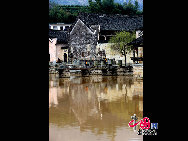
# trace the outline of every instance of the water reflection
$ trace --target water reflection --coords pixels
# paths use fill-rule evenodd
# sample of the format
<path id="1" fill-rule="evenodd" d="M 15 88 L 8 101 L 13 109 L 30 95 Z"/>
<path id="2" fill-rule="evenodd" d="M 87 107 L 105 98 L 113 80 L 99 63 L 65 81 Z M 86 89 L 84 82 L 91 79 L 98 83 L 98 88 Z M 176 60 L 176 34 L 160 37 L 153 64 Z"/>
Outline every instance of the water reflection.
<path id="1" fill-rule="evenodd" d="M 49 84 L 49 109 L 50 137 L 50 141 L 64 141 L 71 140 L 75 141 L 94 140 L 116 140 L 120 141 L 137 140 L 142 140 L 142 136 L 138 136 L 132 129 L 128 127 L 128 123 L 131 119 L 130 118 L 133 114 L 137 115 L 140 120 L 143 116 L 143 81 L 136 81 L 131 78 L 124 76 L 116 77 L 106 76 L 80 77 L 62 78 L 60 79 L 54 75 L 50 75 Z"/>

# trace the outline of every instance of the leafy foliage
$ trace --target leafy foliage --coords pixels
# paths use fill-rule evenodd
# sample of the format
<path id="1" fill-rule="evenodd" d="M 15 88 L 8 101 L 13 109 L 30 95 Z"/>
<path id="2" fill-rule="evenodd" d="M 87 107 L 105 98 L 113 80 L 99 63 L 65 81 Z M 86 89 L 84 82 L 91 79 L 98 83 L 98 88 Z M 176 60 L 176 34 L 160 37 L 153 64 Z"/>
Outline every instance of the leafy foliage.
<path id="1" fill-rule="evenodd" d="M 113 43 L 111 44 L 111 48 L 114 50 L 118 50 L 120 52 L 125 49 L 123 48 L 129 43 L 133 41 L 136 37 L 136 36 L 135 32 L 132 33 L 123 31 L 121 32 L 117 32 L 116 35 L 111 37 L 109 41 L 109 43 Z M 129 52 L 131 50 L 131 46 L 127 46 L 126 48 Z"/>
<path id="2" fill-rule="evenodd" d="M 55 4 L 51 4 L 49 10 L 49 23 L 59 23 L 57 22 L 66 23 L 73 23 L 76 19 L 77 16 L 79 12 L 84 12 L 88 13 L 88 6 L 84 6 L 76 5 L 72 6 L 66 5 L 67 6 L 62 6 Z"/>
<path id="3" fill-rule="evenodd" d="M 138 1 L 135 1 L 135 2 L 133 5 L 131 0 L 127 3 L 126 2 L 122 5 L 118 3 L 114 3 L 114 0 L 95 0 L 95 2 L 91 1 L 93 0 L 88 0 L 89 4 L 89 11 L 92 13 L 96 13 L 113 14 L 124 14 L 131 15 L 138 14 L 142 14 L 141 10 L 140 12 L 139 10 L 139 6 Z"/>

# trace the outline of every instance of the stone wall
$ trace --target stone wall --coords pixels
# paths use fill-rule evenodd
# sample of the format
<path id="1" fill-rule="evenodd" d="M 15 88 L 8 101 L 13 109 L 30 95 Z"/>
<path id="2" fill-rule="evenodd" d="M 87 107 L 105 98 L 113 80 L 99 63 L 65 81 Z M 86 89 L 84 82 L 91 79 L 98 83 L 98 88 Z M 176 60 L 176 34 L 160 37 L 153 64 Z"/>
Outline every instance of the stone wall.
<path id="1" fill-rule="evenodd" d="M 97 26 L 87 27 L 82 21 L 78 19 L 78 20 L 74 27 L 70 33 L 70 39 L 69 41 L 71 53 L 73 54 L 73 58 L 76 59 L 85 59 L 94 58 L 96 54 L 96 51 L 95 53 L 98 38 L 99 26 Z"/>
<path id="2" fill-rule="evenodd" d="M 133 76 L 139 78 L 143 78 L 143 64 L 134 64 L 133 67 Z"/>

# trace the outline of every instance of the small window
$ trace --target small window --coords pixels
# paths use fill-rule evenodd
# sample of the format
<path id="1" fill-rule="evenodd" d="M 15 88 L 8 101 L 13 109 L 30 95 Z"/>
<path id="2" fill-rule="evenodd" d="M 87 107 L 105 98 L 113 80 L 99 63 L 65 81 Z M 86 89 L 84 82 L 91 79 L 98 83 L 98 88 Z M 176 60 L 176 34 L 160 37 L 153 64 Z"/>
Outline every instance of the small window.
<path id="1" fill-rule="evenodd" d="M 85 54 L 83 51 L 82 53 L 82 57 L 86 57 L 84 56 Z"/>
<path id="2" fill-rule="evenodd" d="M 88 53 L 87 55 L 88 52 L 82 52 L 82 57 L 87 57 Z"/>

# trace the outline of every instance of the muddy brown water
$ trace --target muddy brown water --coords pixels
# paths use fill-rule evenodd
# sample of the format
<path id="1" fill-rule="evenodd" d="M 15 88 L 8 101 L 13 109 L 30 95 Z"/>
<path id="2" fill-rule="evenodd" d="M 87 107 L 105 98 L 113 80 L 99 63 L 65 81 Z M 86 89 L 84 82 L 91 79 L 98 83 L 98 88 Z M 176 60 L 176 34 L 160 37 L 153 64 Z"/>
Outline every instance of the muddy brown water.
<path id="1" fill-rule="evenodd" d="M 112 76 L 103 76 L 81 77 L 62 78 L 58 78 L 58 76 L 50 74 L 49 77 L 49 141 L 116 141 L 143 141 L 143 136 L 137 134 L 132 128 L 128 127 L 128 123 L 132 120 L 131 115 L 136 114 L 139 121 L 143 116 L 143 80 L 135 80 L 131 77 L 121 76 L 116 77 Z"/>

